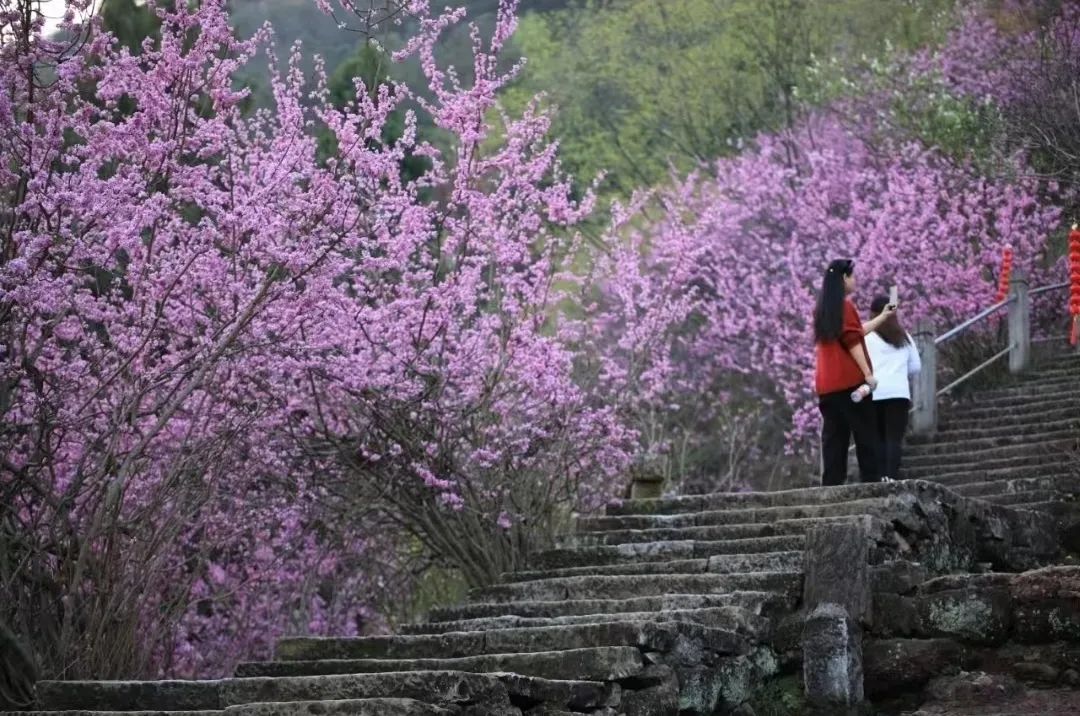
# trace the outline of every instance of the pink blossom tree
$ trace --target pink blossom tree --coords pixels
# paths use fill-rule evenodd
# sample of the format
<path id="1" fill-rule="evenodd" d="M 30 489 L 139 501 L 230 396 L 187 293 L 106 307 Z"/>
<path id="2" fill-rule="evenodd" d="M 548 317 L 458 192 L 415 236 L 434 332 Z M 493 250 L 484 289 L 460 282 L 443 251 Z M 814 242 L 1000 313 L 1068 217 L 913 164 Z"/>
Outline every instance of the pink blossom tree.
<path id="1" fill-rule="evenodd" d="M 219 672 L 238 657 L 260 655 L 285 630 L 348 633 L 378 626 L 371 595 L 393 588 L 397 535 L 411 534 L 477 584 L 518 563 L 536 535 L 550 534 L 571 504 L 603 502 L 630 446 L 614 412 L 574 385 L 571 353 L 546 326 L 559 294 L 553 285 L 561 260 L 577 251 L 573 227 L 592 207 L 572 200 L 542 113 L 499 118 L 494 95 L 515 71 L 498 67 L 498 54 L 514 26 L 513 4 L 505 2 L 489 48 L 477 40 L 472 85 L 434 64 L 435 38 L 462 13 L 428 16 L 420 3 L 421 30 L 405 52 L 419 54 L 430 79 L 430 98 L 415 100 L 453 139 L 448 153 L 416 140 L 413 112 L 399 141 L 384 142 L 383 125 L 411 95 L 403 86 L 357 87 L 356 101 L 341 110 L 329 102 L 323 74 L 305 84 L 297 48 L 286 74 L 272 76 L 274 108 L 245 116 L 230 77 L 269 40 L 268 30 L 246 41 L 233 38 L 223 1 L 156 10 L 163 30 L 135 56 L 95 26 L 77 26 L 74 4 L 63 30 L 81 41 L 63 45 L 42 37 L 42 21 L 26 0 L 0 16 L 4 55 L 0 187 L 5 199 L 0 295 L 3 343 L 2 535 L 6 618 L 31 637 L 49 674 L 73 676 Z M 431 170 L 411 183 L 402 179 L 401 164 L 410 156 L 427 157 Z M 321 162 L 316 133 L 330 131 L 338 150 Z"/>
<path id="2" fill-rule="evenodd" d="M 1044 187 L 1036 178 L 1025 178 L 1022 160 L 1015 159 L 1014 178 L 988 178 L 972 166 L 904 137 L 868 144 L 869 128 L 857 129 L 817 114 L 785 134 L 760 136 L 743 155 L 717 162 L 710 174 L 692 175 L 659 195 L 660 218 L 627 229 L 627 250 L 615 254 L 602 278 L 608 300 L 594 303 L 593 335 L 599 360 L 615 362 L 600 371 L 606 377 L 625 378 L 638 359 L 625 346 L 642 347 L 650 341 L 668 341 L 671 359 L 657 360 L 638 372 L 639 380 L 658 379 L 667 403 L 714 399 L 706 387 L 720 374 L 769 377 L 773 391 L 752 382 L 751 400 L 780 399 L 790 412 L 789 448 L 804 450 L 819 421 L 812 393 L 813 349 L 809 322 L 822 269 L 834 257 L 856 257 L 861 288 L 855 300 L 865 307 L 872 295 L 900 285 L 903 319 L 911 327 L 918 318 L 931 317 L 941 326 L 952 325 L 992 303 L 1002 249 L 1011 244 L 1022 267 L 1037 276 L 1044 270 L 1048 238 L 1056 228 L 1061 212 L 1045 199 Z M 621 350 L 601 350 L 604 328 L 616 331 L 606 342 Z M 656 388 L 635 386 L 638 398 L 648 400 Z"/>

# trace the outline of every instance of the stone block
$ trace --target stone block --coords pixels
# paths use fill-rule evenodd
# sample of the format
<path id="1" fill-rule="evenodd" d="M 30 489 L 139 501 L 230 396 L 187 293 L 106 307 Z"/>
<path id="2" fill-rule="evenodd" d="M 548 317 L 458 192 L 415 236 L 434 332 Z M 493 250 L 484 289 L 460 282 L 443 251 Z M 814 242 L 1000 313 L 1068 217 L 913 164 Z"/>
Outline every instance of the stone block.
<path id="1" fill-rule="evenodd" d="M 1071 641 L 1080 641 L 1080 599 L 1047 599 L 1040 602 L 1016 605 L 1013 616 L 1015 637 L 1019 642 L 1032 643 L 1046 643 L 1060 640 Z"/>
<path id="2" fill-rule="evenodd" d="M 673 668 L 663 665 L 653 665 L 648 667 L 636 677 L 625 684 L 621 699 L 620 712 L 628 716 L 665 716 L 678 713 L 679 707 L 679 681 Z"/>
<path id="3" fill-rule="evenodd" d="M 871 589 L 874 593 L 883 592 L 894 594 L 908 594 L 912 592 L 921 584 L 926 581 L 929 575 L 929 570 L 922 564 L 905 560 L 893 560 L 883 564 L 872 566 L 870 570 Z"/>
<path id="4" fill-rule="evenodd" d="M 860 704 L 863 699 L 863 679 L 861 629 L 857 621 L 849 616 L 846 610 L 838 604 L 824 603 L 815 608 L 807 617 L 803 632 L 803 679 L 807 697 L 811 704 L 820 707 L 833 706 L 846 707 Z"/>
<path id="5" fill-rule="evenodd" d="M 976 587 L 969 587 L 961 589 L 944 590 L 918 598 L 918 608 L 921 624 L 927 635 L 950 637 L 976 644 L 1001 644 L 1009 638 L 1013 620 L 1012 604 L 1007 590 L 996 588 L 984 589 Z"/>
<path id="6" fill-rule="evenodd" d="M 910 637 L 918 634 L 921 623 L 915 598 L 894 593 L 882 592 L 874 594 L 874 612 L 872 632 L 875 636 L 886 637 Z"/>
<path id="7" fill-rule="evenodd" d="M 935 677 L 956 673 L 971 666 L 975 656 L 955 640 L 938 638 L 934 639 L 884 639 L 868 640 L 864 645 L 865 694 L 869 699 L 919 688 Z"/>

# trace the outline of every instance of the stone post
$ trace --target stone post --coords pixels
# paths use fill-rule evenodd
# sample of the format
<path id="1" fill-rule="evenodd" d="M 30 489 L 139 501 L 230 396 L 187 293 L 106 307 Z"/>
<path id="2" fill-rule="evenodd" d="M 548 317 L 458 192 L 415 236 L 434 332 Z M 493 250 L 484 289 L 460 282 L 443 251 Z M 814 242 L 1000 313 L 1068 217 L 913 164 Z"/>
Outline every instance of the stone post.
<path id="1" fill-rule="evenodd" d="M 869 533 L 865 519 L 847 523 L 824 524 L 813 528 L 808 534 L 804 556 L 804 574 L 803 605 L 805 616 L 802 633 L 803 677 L 807 699 L 813 705 L 831 714 L 855 713 L 863 700 L 862 625 L 872 620 L 872 597 L 869 568 Z"/>
<path id="2" fill-rule="evenodd" d="M 1010 343 L 1009 360 L 1009 371 L 1014 374 L 1025 372 L 1029 366 L 1031 355 L 1030 324 L 1031 318 L 1029 286 L 1027 277 L 1024 272 L 1018 271 L 1012 275 L 1010 294 L 1012 301 L 1008 307 L 1008 339 Z"/>
<path id="3" fill-rule="evenodd" d="M 921 358 L 922 368 L 913 381 L 913 396 L 914 412 L 912 416 L 912 431 L 916 434 L 931 434 L 936 431 L 937 421 L 937 413 L 936 346 L 935 341 L 936 333 L 934 324 L 926 319 L 921 319 L 916 324 L 913 336 Z"/>
<path id="4" fill-rule="evenodd" d="M 805 620 L 802 637 L 803 677 L 807 700 L 822 713 L 835 714 L 856 713 L 864 698 L 861 629 L 857 621 L 851 618 L 843 607 L 832 603 L 823 603 L 810 612 Z"/>
<path id="5" fill-rule="evenodd" d="M 827 523 L 813 527 L 807 535 L 804 557 L 803 605 L 808 613 L 822 603 L 839 604 L 857 622 L 869 624 L 872 616 L 869 558 L 869 531 L 864 518 L 851 522 Z"/>

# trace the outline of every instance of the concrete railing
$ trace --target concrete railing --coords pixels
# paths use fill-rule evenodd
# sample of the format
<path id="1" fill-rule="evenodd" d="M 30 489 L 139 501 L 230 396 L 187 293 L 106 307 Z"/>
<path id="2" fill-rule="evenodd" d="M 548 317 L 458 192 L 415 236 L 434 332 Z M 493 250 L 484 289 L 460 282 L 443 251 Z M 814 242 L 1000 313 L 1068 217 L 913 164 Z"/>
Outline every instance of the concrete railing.
<path id="1" fill-rule="evenodd" d="M 1031 300 L 1035 295 L 1068 287 L 1068 282 L 1030 289 L 1026 274 L 1018 272 L 1012 276 L 1009 297 L 938 336 L 933 322 L 924 319 L 916 323 L 913 337 L 920 353 L 922 369 L 913 382 L 912 431 L 917 434 L 933 433 L 938 425 L 938 399 L 991 365 L 1007 356 L 1010 373 L 1019 374 L 1028 369 L 1031 361 Z M 942 388 L 937 387 L 938 347 L 992 316 L 1003 308 L 1007 309 L 1008 338 L 1006 347 Z"/>

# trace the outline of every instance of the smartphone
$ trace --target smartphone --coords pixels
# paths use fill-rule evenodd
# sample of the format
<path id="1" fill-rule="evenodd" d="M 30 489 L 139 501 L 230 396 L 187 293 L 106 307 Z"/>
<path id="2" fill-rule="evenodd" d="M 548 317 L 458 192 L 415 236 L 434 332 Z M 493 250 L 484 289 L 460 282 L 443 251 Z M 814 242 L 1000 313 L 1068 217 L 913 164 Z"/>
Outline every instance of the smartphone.
<path id="1" fill-rule="evenodd" d="M 889 302 L 892 306 L 896 307 L 898 304 L 898 286 L 894 285 L 890 287 L 889 294 Z"/>

